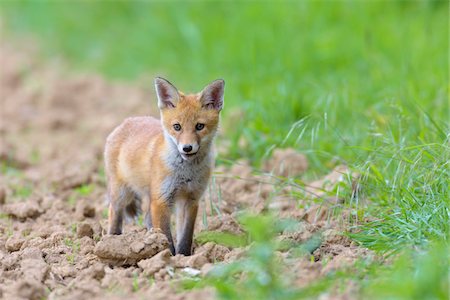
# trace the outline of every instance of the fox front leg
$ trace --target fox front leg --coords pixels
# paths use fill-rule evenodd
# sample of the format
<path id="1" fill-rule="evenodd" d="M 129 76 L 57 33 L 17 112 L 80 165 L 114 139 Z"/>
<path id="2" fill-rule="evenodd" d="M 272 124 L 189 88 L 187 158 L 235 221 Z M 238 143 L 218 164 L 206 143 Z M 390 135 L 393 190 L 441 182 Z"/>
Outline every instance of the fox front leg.
<path id="1" fill-rule="evenodd" d="M 182 199 L 176 200 L 176 213 L 177 241 L 176 254 L 182 254 L 188 256 L 192 254 L 192 246 L 194 227 L 198 209 L 198 200 Z"/>
<path id="2" fill-rule="evenodd" d="M 162 230 L 162 231 L 166 236 L 169 242 L 169 245 L 172 255 L 175 255 L 175 249 L 171 233 L 170 223 L 171 215 L 171 210 L 167 202 L 160 198 L 152 199 L 151 206 L 151 222 L 154 228 L 158 228 Z"/>

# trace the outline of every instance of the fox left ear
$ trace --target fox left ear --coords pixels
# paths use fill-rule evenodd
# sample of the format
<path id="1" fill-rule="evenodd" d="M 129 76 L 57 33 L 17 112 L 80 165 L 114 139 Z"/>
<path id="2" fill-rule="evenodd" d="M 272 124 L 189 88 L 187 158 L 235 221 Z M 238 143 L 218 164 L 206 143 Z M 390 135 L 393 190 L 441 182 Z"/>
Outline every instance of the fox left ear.
<path id="1" fill-rule="evenodd" d="M 214 81 L 204 88 L 201 94 L 200 99 L 202 106 L 208 109 L 214 109 L 219 111 L 223 108 L 224 94 L 224 90 L 225 82 L 222 78 Z"/>
<path id="2" fill-rule="evenodd" d="M 159 77 L 156 77 L 154 82 L 155 84 L 155 88 L 158 99 L 158 107 L 161 109 L 170 108 L 174 108 L 178 102 L 179 100 L 179 95 L 178 91 L 173 84 L 172 84 L 167 80 L 163 78 Z"/>

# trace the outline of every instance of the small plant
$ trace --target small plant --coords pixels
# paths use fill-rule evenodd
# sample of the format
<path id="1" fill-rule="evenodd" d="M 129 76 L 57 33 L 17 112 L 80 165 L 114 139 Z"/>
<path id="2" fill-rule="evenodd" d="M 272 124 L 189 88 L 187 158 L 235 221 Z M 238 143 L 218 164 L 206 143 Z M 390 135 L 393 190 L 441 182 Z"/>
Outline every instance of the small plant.
<path id="1" fill-rule="evenodd" d="M 273 216 L 269 215 L 244 215 L 238 219 L 249 236 L 246 244 L 241 237 L 236 240 L 231 240 L 239 246 L 249 244 L 248 254 L 246 258 L 224 265 L 218 265 L 208 274 L 206 278 L 198 282 L 194 280 L 185 282 L 187 287 L 190 285 L 196 285 L 200 286 L 209 285 L 215 287 L 220 298 L 225 299 L 295 299 L 297 291 L 293 288 L 289 286 L 287 279 L 280 275 L 282 265 L 276 256 L 276 250 L 280 247 L 280 243 L 275 238 L 278 233 L 287 228 L 290 222 L 277 222 Z M 213 238 L 215 242 L 224 243 L 230 243 L 230 236 L 213 235 L 209 234 L 200 238 Z"/>
<path id="2" fill-rule="evenodd" d="M 25 184 L 26 185 L 22 185 L 13 187 L 13 196 L 18 197 L 23 199 L 28 197 L 32 194 L 33 190 L 34 189 L 30 186 Z"/>
<path id="3" fill-rule="evenodd" d="M 198 243 L 203 244 L 208 242 L 212 242 L 223 245 L 229 247 L 240 247 L 248 245 L 248 236 L 244 234 L 240 235 L 233 234 L 225 232 L 207 231 L 203 231 L 198 234 L 195 238 Z"/>
<path id="4" fill-rule="evenodd" d="M 70 230 L 72 234 L 76 234 L 77 229 L 77 225 L 76 223 L 72 223 L 70 227 Z"/>
<path id="5" fill-rule="evenodd" d="M 29 236 L 31 233 L 31 229 L 27 229 L 22 231 L 22 236 L 25 237 Z"/>
<path id="6" fill-rule="evenodd" d="M 71 206 L 75 206 L 79 196 L 84 197 L 90 195 L 93 191 L 95 187 L 93 184 L 84 184 L 74 189 L 74 192 L 69 196 L 67 201 Z"/>
<path id="7" fill-rule="evenodd" d="M 75 262 L 75 255 L 79 252 L 80 248 L 80 243 L 77 241 L 73 241 L 73 240 L 69 238 L 65 238 L 64 240 L 64 244 L 69 247 L 71 248 L 71 253 L 66 254 L 66 259 L 72 264 L 76 263 Z"/>
<path id="8" fill-rule="evenodd" d="M 92 193 L 94 189 L 94 185 L 90 184 L 83 184 L 75 189 L 76 193 L 81 196 L 87 196 Z"/>
<path id="9" fill-rule="evenodd" d="M 75 255 L 71 253 L 72 254 L 67 254 L 66 257 L 67 261 L 71 264 L 73 264 L 71 265 L 75 264 Z"/>
<path id="10" fill-rule="evenodd" d="M 65 238 L 64 240 L 64 244 L 72 249 L 72 253 L 77 253 L 80 249 L 80 242 L 78 241 L 73 241 L 73 240 L 69 238 Z"/>
<path id="11" fill-rule="evenodd" d="M 133 292 L 137 292 L 139 289 L 139 283 L 138 278 L 139 278 L 137 273 L 133 273 L 133 277 L 132 288 Z"/>

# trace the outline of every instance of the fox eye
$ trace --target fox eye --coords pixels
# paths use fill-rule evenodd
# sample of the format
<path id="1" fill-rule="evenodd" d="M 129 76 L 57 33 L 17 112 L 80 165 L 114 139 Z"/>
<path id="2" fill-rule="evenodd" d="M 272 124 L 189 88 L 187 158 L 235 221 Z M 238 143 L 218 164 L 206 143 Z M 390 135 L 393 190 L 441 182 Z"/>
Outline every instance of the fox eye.
<path id="1" fill-rule="evenodd" d="M 181 129 L 181 125 L 177 123 L 173 125 L 174 130 L 176 131 L 180 131 Z"/>
<path id="2" fill-rule="evenodd" d="M 200 131 L 201 130 L 204 128 L 205 124 L 201 123 L 197 123 L 196 126 L 196 130 Z"/>

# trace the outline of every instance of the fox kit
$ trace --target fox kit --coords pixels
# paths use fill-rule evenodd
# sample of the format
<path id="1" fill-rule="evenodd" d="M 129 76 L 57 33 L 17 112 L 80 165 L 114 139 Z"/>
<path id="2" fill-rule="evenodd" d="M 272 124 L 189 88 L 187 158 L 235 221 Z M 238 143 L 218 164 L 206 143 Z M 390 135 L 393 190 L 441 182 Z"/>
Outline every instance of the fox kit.
<path id="1" fill-rule="evenodd" d="M 123 217 L 134 218 L 140 213 L 142 201 L 146 208 L 144 221 L 147 228 L 160 228 L 169 240 L 171 252 L 187 255 L 191 254 L 192 241 L 199 200 L 207 186 L 213 164 L 213 154 L 212 143 L 218 128 L 220 110 L 223 108 L 224 80 L 217 80 L 209 84 L 200 93 L 187 95 L 180 92 L 168 81 L 159 77 L 154 80 L 161 120 L 151 117 L 135 117 L 127 119 L 108 136 L 105 148 L 105 170 L 108 182 L 109 214 L 109 234 L 122 234 Z M 172 207 L 176 209 L 176 235 L 177 243 L 175 248 L 171 232 L 170 220 Z"/>

